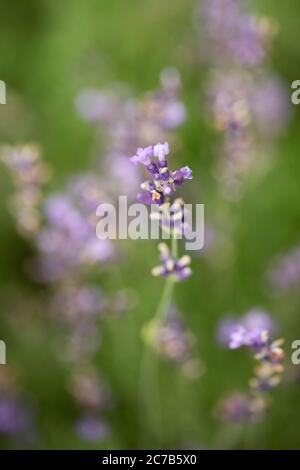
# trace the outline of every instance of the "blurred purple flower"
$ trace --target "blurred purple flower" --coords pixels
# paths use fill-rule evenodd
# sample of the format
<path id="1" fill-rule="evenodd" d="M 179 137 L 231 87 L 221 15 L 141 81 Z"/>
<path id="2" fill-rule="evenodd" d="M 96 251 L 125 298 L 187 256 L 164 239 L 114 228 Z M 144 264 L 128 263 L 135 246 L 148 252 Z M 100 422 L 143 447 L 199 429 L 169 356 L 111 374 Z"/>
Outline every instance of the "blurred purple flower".
<path id="1" fill-rule="evenodd" d="M 267 331 L 270 334 L 274 334 L 276 327 L 275 322 L 269 314 L 259 309 L 252 309 L 243 316 L 241 317 L 229 317 L 222 320 L 219 325 L 217 332 L 217 337 L 221 345 L 229 346 L 232 350 L 244 346 L 252 347 L 253 349 L 262 347 L 265 343 L 262 334 Z"/>
<path id="2" fill-rule="evenodd" d="M 277 256 L 269 268 L 267 273 L 267 277 L 272 289 L 276 293 L 283 293 L 289 290 L 297 288 L 300 283 L 300 248 L 296 247 L 286 254 Z"/>
<path id="3" fill-rule="evenodd" d="M 0 434 L 1 434 L 11 439 L 17 440 L 21 439 L 24 440 L 30 440 L 34 437 L 33 422 L 33 417 L 30 409 L 22 400 L 12 393 L 0 392 Z"/>
<path id="4" fill-rule="evenodd" d="M 221 63 L 232 62 L 237 65 L 253 67 L 258 66 L 265 58 L 267 46 L 267 40 L 272 31 L 271 26 L 267 22 L 261 23 L 252 15 L 246 13 L 244 8 L 247 3 L 242 0 L 203 0 L 200 6 L 200 11 L 206 43 L 210 43 L 209 52 L 215 62 Z"/>
<path id="5" fill-rule="evenodd" d="M 245 423 L 254 422 L 262 419 L 266 406 L 265 402 L 262 398 L 258 397 L 254 397 L 249 394 L 243 393 L 234 393 L 221 401 L 218 407 L 217 413 L 221 420 L 226 422 L 239 423 Z"/>
<path id="6" fill-rule="evenodd" d="M 196 340 L 193 334 L 187 329 L 183 318 L 180 314 L 175 306 L 173 304 L 167 313 L 165 318 L 161 321 L 154 320 L 144 327 L 143 334 L 145 341 L 150 344 L 151 347 L 161 355 L 172 361 L 180 366 L 183 373 L 189 378 L 197 378 L 203 371 L 203 366 L 201 361 L 195 356 L 195 344 Z"/>
<path id="7" fill-rule="evenodd" d="M 102 418 L 95 417 L 86 415 L 88 416 L 83 416 L 77 421 L 76 426 L 76 430 L 78 435 L 83 439 L 87 441 L 99 441 L 103 440 L 108 437 L 109 431 L 109 427 L 105 420 Z"/>

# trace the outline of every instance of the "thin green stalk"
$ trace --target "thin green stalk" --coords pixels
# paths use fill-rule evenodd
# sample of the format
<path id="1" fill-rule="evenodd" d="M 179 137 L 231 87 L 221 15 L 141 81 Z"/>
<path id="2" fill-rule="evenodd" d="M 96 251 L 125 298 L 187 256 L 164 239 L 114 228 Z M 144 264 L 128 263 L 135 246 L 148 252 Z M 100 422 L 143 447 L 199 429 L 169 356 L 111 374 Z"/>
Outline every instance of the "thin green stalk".
<path id="1" fill-rule="evenodd" d="M 144 418 L 147 413 L 147 404 L 149 401 L 149 416 L 160 440 L 162 439 L 162 416 L 160 390 L 159 383 L 159 379 L 157 358 L 149 348 L 145 347 L 142 355 L 140 375 L 140 400 L 144 406 L 146 403 L 146 408 L 141 415 Z M 169 277 L 165 282 L 165 284 L 160 301 L 152 321 L 154 325 L 162 321 L 168 313 L 172 300 L 175 281 Z M 171 237 L 171 250 L 173 258 L 177 258 L 178 245 L 176 237 Z M 145 424 L 143 420 L 142 422 L 143 426 Z"/>

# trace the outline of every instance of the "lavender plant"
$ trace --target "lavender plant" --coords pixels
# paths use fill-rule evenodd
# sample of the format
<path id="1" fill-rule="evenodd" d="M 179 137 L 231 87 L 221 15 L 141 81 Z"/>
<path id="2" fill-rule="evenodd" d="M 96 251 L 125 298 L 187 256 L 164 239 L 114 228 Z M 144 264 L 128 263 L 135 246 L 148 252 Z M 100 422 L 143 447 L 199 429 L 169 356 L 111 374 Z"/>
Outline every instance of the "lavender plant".
<path id="1" fill-rule="evenodd" d="M 250 311 L 238 320 L 231 318 L 223 320 L 219 326 L 218 335 L 219 341 L 223 344 L 227 345 L 230 349 L 237 349 L 241 347 L 246 347 L 251 353 L 257 364 L 254 370 L 254 374 L 249 383 L 250 389 L 247 393 L 234 392 L 223 400 L 218 407 L 218 414 L 221 419 L 226 421 L 246 423 L 262 419 L 269 402 L 268 392 L 272 391 L 281 382 L 284 369 L 283 365 L 284 353 L 282 347 L 283 339 L 272 340 L 272 335 L 275 328 L 274 322 L 268 314 L 258 309 L 255 309 Z"/>
<path id="2" fill-rule="evenodd" d="M 228 197 L 235 198 L 241 194 L 245 180 L 253 173 L 260 174 L 269 168 L 272 145 L 284 130 L 289 119 L 289 104 L 281 80 L 268 70 L 266 65 L 273 37 L 276 33 L 277 27 L 271 19 L 254 15 L 249 13 L 246 3 L 241 0 L 204 0 L 200 5 L 201 37 L 205 44 L 209 43 L 210 47 L 203 51 L 203 55 L 212 68 L 208 81 L 206 97 L 209 114 L 215 128 L 222 136 L 219 152 L 220 155 L 215 172 L 219 181 Z"/>
<path id="3" fill-rule="evenodd" d="M 133 164 L 145 167 L 150 178 L 141 184 L 142 192 L 137 195 L 138 201 L 147 204 L 154 204 L 159 206 L 159 212 L 154 214 L 158 219 L 163 230 L 169 233 L 171 241 L 171 248 L 165 243 L 159 243 L 160 265 L 152 268 L 152 275 L 166 278 L 165 288 L 155 316 L 143 329 L 143 337 L 146 343 L 153 348 L 156 352 L 181 365 L 189 376 L 197 376 L 201 368 L 199 360 L 192 356 L 192 347 L 195 341 L 192 334 L 186 330 L 176 308 L 171 306 L 173 289 L 176 282 L 181 282 L 188 278 L 192 273 L 190 266 L 191 259 L 189 255 L 178 256 L 178 239 L 183 232 L 185 222 L 184 203 L 182 199 L 173 199 L 175 191 L 185 182 L 193 178 L 191 168 L 185 166 L 177 170 L 171 170 L 169 163 L 169 144 L 165 142 L 143 148 L 138 148 L 136 154 L 130 159 Z"/>

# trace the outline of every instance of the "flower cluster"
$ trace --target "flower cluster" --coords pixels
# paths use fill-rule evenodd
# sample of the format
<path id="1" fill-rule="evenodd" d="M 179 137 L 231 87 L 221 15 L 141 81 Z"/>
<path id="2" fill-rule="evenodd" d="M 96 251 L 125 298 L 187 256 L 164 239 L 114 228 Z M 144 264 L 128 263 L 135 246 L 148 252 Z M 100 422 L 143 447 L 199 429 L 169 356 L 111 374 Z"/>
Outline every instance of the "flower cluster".
<path id="1" fill-rule="evenodd" d="M 217 412 L 220 419 L 225 422 L 238 423 L 244 423 L 255 422 L 261 420 L 264 414 L 266 407 L 265 399 L 264 401 L 261 397 L 254 397 L 249 394 L 245 393 L 235 392 L 224 398 L 219 404 Z"/>
<path id="2" fill-rule="evenodd" d="M 42 187 L 47 181 L 50 175 L 48 166 L 41 160 L 40 151 L 37 146 L 28 144 L 28 145 L 14 147 L 9 145 L 1 149 L 0 159 L 6 166 L 12 176 L 15 186 L 15 191 L 10 204 L 11 211 L 16 220 L 18 229 L 23 236 L 32 236 L 38 231 L 41 221 L 39 209 L 42 199 Z"/>
<path id="3" fill-rule="evenodd" d="M 151 219 L 158 220 L 163 232 L 170 236 L 172 249 L 165 243 L 159 243 L 160 260 L 161 264 L 152 269 L 152 275 L 168 278 L 162 298 L 155 316 L 143 329 L 143 339 L 151 348 L 162 356 L 178 364 L 186 376 L 190 378 L 198 377 L 203 370 L 202 363 L 194 354 L 195 339 L 191 332 L 186 329 L 183 319 L 175 307 L 171 307 L 172 293 L 174 283 L 183 281 L 191 275 L 190 256 L 186 255 L 178 258 L 177 251 L 177 239 L 182 238 L 187 221 L 187 215 L 183 200 L 178 198 L 172 199 L 173 194 L 185 181 L 193 178 L 191 169 L 187 166 L 174 171 L 170 169 L 168 159 L 170 149 L 169 144 L 165 142 L 143 148 L 139 147 L 135 155 L 129 159 L 135 165 L 140 165 L 146 169 L 151 176 L 151 180 L 144 181 L 141 185 L 143 192 L 138 194 L 137 199 L 144 204 L 158 205 L 158 210 L 150 214 Z"/>
<path id="4" fill-rule="evenodd" d="M 245 2 L 241 0 L 204 0 L 201 5 L 200 12 L 206 20 L 203 26 L 204 29 L 205 43 L 210 45 L 209 52 L 212 59 L 219 63 L 232 63 L 249 67 L 258 66 L 262 63 L 266 56 L 270 40 L 270 36 L 274 34 L 276 28 L 275 24 L 264 18 L 257 18 L 245 11 L 243 7 Z"/>
<path id="5" fill-rule="evenodd" d="M 177 70 L 169 68 L 162 71 L 161 76 L 161 89 L 156 91 L 147 93 L 139 100 L 133 98 L 125 86 L 108 90 L 84 90 L 77 99 L 77 109 L 83 118 L 94 125 L 97 133 L 105 136 L 106 150 L 105 170 L 116 194 L 126 194 L 130 196 L 134 196 L 140 181 L 140 177 L 136 167 L 130 164 L 129 157 L 136 148 L 142 145 L 149 144 L 154 141 L 164 140 L 171 137 L 171 132 L 182 124 L 186 118 L 186 110 L 180 99 L 181 81 Z"/>
<path id="6" fill-rule="evenodd" d="M 111 405 L 111 396 L 109 391 L 104 383 L 99 377 L 95 369 L 90 366 L 80 370 L 75 371 L 72 378 L 70 390 L 79 409 L 81 414 L 76 423 L 75 429 L 80 437 L 87 441 L 97 441 L 105 439 L 109 433 L 109 426 L 103 415 Z"/>
<path id="7" fill-rule="evenodd" d="M 155 145 L 151 145 L 145 148 L 138 148 L 136 154 L 129 159 L 135 165 L 139 164 L 145 167 L 152 177 L 151 180 L 144 181 L 141 185 L 142 193 L 137 194 L 137 199 L 144 204 L 154 204 L 160 207 L 159 212 L 154 214 L 159 218 L 162 229 L 167 230 L 173 239 L 176 240 L 178 228 L 182 232 L 185 221 L 183 203 L 183 199 L 177 199 L 172 202 L 171 197 L 178 187 L 180 187 L 185 181 L 193 178 L 191 169 L 187 166 L 174 171 L 170 170 L 168 161 L 169 145 L 166 141 L 164 144 L 159 143 Z M 182 281 L 191 275 L 191 270 L 189 266 L 191 260 L 189 256 L 185 255 L 178 259 L 176 253 L 172 253 L 165 243 L 161 243 L 159 246 L 161 265 L 152 269 L 152 275 L 167 277 L 174 281 Z"/>
<path id="8" fill-rule="evenodd" d="M 201 362 L 195 355 L 195 337 L 186 327 L 182 316 L 173 304 L 167 313 L 163 321 L 161 322 L 154 320 L 144 328 L 143 333 L 145 341 L 159 354 L 169 360 L 179 365 L 184 375 L 189 378 L 197 378 L 203 371 L 203 366 Z"/>
<path id="9" fill-rule="evenodd" d="M 280 79 L 269 73 L 265 65 L 271 40 L 276 29 L 271 20 L 264 18 L 257 18 L 246 11 L 241 0 L 205 0 L 201 6 L 200 12 L 203 26 L 202 33 L 211 45 L 209 49 L 210 54 L 208 58 L 212 67 L 212 71 L 209 81 L 207 97 L 208 107 L 216 129 L 224 135 L 220 150 L 220 157 L 216 171 L 217 176 L 229 197 L 236 197 L 240 195 L 243 181 L 250 172 L 263 172 L 270 164 L 269 156 L 273 141 L 280 135 L 285 128 L 289 117 L 289 106 L 287 97 Z M 261 158 L 255 158 L 259 154 Z"/>
<path id="10" fill-rule="evenodd" d="M 282 349 L 283 339 L 272 340 L 270 332 L 274 331 L 274 324 L 271 319 L 265 312 L 258 310 L 252 310 L 243 317 L 239 323 L 229 319 L 222 322 L 219 328 L 218 335 L 220 341 L 228 345 L 230 349 L 236 349 L 243 346 L 247 347 L 252 353 L 255 360 L 258 364 L 254 370 L 254 375 L 250 382 L 250 392 L 246 394 L 234 394 L 225 399 L 221 404 L 219 408 L 220 416 L 224 419 L 230 421 L 249 421 L 256 420 L 261 418 L 268 402 L 268 398 L 266 394 L 278 385 L 281 381 L 284 368 L 282 363 L 284 358 L 284 353 Z"/>
<path id="11" fill-rule="evenodd" d="M 0 388 L 0 435 L 12 441 L 18 442 L 16 441 L 28 442 L 33 441 L 36 437 L 35 433 L 34 414 L 31 406 L 18 389 L 14 375 L 5 371 L 0 374 L 1 381 Z"/>
<path id="12" fill-rule="evenodd" d="M 114 254 L 114 247 L 109 240 L 99 240 L 96 236 L 96 208 L 101 201 L 107 200 L 101 188 L 101 181 L 98 177 L 91 174 L 85 174 L 72 180 L 64 192 L 50 195 L 45 201 L 43 210 L 45 223 L 36 236 L 36 244 L 39 255 L 34 272 L 42 282 L 52 283 L 71 276 L 80 271 L 85 271 L 100 263 L 111 260 Z"/>
<path id="13" fill-rule="evenodd" d="M 132 163 L 144 165 L 153 178 L 149 181 L 144 181 L 141 185 L 142 193 L 138 194 L 138 200 L 146 204 L 156 204 L 160 205 L 165 203 L 167 199 L 175 192 L 178 187 L 182 185 L 184 181 L 192 179 L 192 172 L 188 166 L 186 166 L 174 171 L 170 170 L 167 156 L 169 153 L 169 145 L 167 142 L 163 144 L 159 143 L 153 146 L 149 146 L 145 148 L 138 148 L 135 156 L 130 159 Z"/>
<path id="14" fill-rule="evenodd" d="M 160 243 L 158 249 L 159 247 L 161 265 L 157 266 L 152 269 L 152 275 L 166 277 L 174 281 L 182 281 L 186 279 L 190 276 L 192 272 L 189 266 L 191 259 L 189 255 L 184 255 L 178 259 L 173 255 L 171 253 L 168 246 L 164 243 Z"/>
<path id="15" fill-rule="evenodd" d="M 217 335 L 219 344 L 227 346 L 231 349 L 235 349 L 244 346 L 251 347 L 260 342 L 261 334 L 266 331 L 272 334 L 276 331 L 276 324 L 269 314 L 260 309 L 252 309 L 241 317 L 230 316 L 222 320 L 218 328 Z"/>

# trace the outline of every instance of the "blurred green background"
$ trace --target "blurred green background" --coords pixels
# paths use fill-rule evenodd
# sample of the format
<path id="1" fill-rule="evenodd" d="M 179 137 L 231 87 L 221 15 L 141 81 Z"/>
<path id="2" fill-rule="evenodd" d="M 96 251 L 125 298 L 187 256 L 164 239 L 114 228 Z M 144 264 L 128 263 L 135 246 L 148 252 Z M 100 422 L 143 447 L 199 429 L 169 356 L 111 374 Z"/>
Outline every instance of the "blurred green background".
<path id="1" fill-rule="evenodd" d="M 157 87 L 160 70 L 169 65 L 176 66 L 182 75 L 183 88 L 182 97 L 188 112 L 187 122 L 178 131 L 182 144 L 177 160 L 183 165 L 188 164 L 194 171 L 193 191 L 205 205 L 207 219 L 213 223 L 221 213 L 226 222 L 215 228 L 230 239 L 233 255 L 220 262 L 211 262 L 204 256 L 193 260 L 194 273 L 190 280 L 176 288 L 175 298 L 198 342 L 197 349 L 206 366 L 206 373 L 196 381 L 186 381 L 175 368 L 162 362 L 159 366 L 162 418 L 160 433 L 138 404 L 138 377 L 141 346 L 140 332 L 142 324 L 153 315 L 163 287 L 161 280 L 151 278 L 149 273 L 157 258 L 155 242 L 136 242 L 128 247 L 128 255 L 120 264 L 121 278 L 100 280 L 107 287 L 134 287 L 139 293 L 139 301 L 135 309 L 122 318 L 104 320 L 102 346 L 96 359 L 115 396 L 116 406 L 108 413 L 112 428 L 111 437 L 94 448 L 143 448 L 217 447 L 223 436 L 239 436 L 234 445 L 238 448 L 300 448 L 298 425 L 300 419 L 299 384 L 284 385 L 274 392 L 272 404 L 264 421 L 241 430 L 235 425 L 220 425 L 213 412 L 216 402 L 227 392 L 237 388 L 246 389 L 252 363 L 245 351 L 229 352 L 220 348 L 215 341 L 215 328 L 222 315 L 232 312 L 242 313 L 252 307 L 261 306 L 277 318 L 280 326 L 280 335 L 286 339 L 287 364 L 290 368 L 291 341 L 300 337 L 300 300 L 297 292 L 276 299 L 267 294 L 263 280 L 266 267 L 276 253 L 287 250 L 299 243 L 300 219 L 299 191 L 300 171 L 299 151 L 300 141 L 299 109 L 294 107 L 294 116 L 288 131 L 276 146 L 275 164 L 265 177 L 249 184 L 243 197 L 237 204 L 224 201 L 212 174 L 216 137 L 208 123 L 201 102 L 206 69 L 200 65 L 198 41 L 193 22 L 194 0 L 173 0 L 169 2 L 157 0 L 66 0 L 62 2 L 46 0 L 25 0 L 18 2 L 2 0 L 0 23 L 0 79 L 7 83 L 7 105 L 0 107 L 0 143 L 36 141 L 42 146 L 45 159 L 52 165 L 54 176 L 47 190 L 60 188 L 69 175 L 88 167 L 93 146 L 92 130 L 76 115 L 73 98 L 86 86 L 106 86 L 115 81 L 129 83 L 137 95 Z M 75 414 L 65 386 L 68 372 L 53 352 L 53 343 L 57 330 L 33 301 L 38 288 L 28 280 L 23 270 L 24 261 L 32 249 L 17 233 L 13 220 L 7 209 L 7 199 L 13 188 L 1 166 L 0 175 L 0 251 L 0 338 L 7 342 L 7 361 L 16 365 L 24 388 L 36 403 L 39 437 L 38 448 L 93 448 L 77 438 L 71 425 Z M 254 10 L 276 18 L 281 26 L 275 44 L 271 66 L 286 82 L 288 91 L 292 81 L 299 79 L 300 62 L 299 31 L 300 5 L 298 0 L 283 2 L 256 0 Z M 18 311 L 12 311 L 12 298 L 19 294 Z M 12 447 L 4 439 L 0 447 Z"/>

